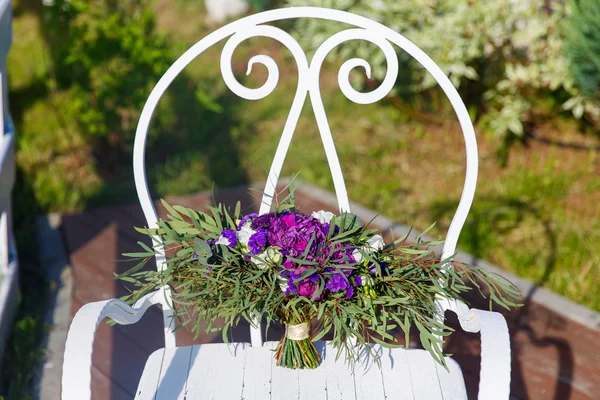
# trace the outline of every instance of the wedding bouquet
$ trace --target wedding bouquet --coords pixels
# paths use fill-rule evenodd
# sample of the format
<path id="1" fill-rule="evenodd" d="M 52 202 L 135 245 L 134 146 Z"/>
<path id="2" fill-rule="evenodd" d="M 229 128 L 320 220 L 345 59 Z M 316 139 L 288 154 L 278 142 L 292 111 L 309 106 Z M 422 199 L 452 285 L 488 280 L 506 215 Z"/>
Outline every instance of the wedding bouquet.
<path id="1" fill-rule="evenodd" d="M 356 215 L 345 213 L 337 215 L 322 210 L 305 215 L 295 208 L 293 187 L 288 187 L 289 193 L 269 213 L 241 215 L 239 202 L 233 212 L 222 205 L 207 207 L 208 213 L 163 203 L 169 214 L 169 220 L 160 220 L 156 229 L 135 229 L 153 238 L 153 248 L 139 242 L 145 252 L 124 254 L 140 260 L 135 267 L 119 277 L 137 286 L 125 299 L 131 303 L 148 293 L 166 285 L 171 286 L 174 312 L 181 326 L 189 326 L 198 337 L 203 321 L 207 331 L 222 330 L 224 341 L 228 341 L 228 330 L 244 319 L 249 322 L 265 319 L 269 326 L 274 320 L 285 325 L 285 334 L 275 350 L 277 365 L 290 368 L 316 368 L 321 361 L 313 343 L 331 332 L 333 345 L 351 361 L 363 350 L 371 351 L 373 342 L 386 347 L 399 347 L 394 330 L 400 328 L 404 334 L 407 347 L 411 326 L 417 327 L 422 344 L 440 364 L 445 365 L 441 342 L 452 331 L 437 316 L 435 301 L 441 298 L 458 299 L 474 285 L 498 304 L 506 308 L 517 306 L 518 290 L 502 277 L 471 266 L 436 258 L 432 246 L 441 242 L 423 242 L 420 238 L 410 244 L 402 237 L 385 244 L 380 232 L 367 226 Z M 166 268 L 161 271 L 140 271 L 144 264 L 166 248 Z M 318 320 L 318 327 L 311 336 L 310 323 Z"/>

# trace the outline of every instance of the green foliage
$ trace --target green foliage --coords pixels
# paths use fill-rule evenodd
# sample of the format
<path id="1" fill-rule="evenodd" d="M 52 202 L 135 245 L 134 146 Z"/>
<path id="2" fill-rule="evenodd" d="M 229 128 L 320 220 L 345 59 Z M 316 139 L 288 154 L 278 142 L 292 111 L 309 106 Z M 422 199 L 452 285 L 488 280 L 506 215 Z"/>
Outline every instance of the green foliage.
<path id="1" fill-rule="evenodd" d="M 37 346 L 40 334 L 40 322 L 35 318 L 28 316 L 18 319 L 15 323 L 11 335 L 10 348 L 7 353 L 7 357 L 3 361 L 6 369 L 10 369 L 16 373 L 10 377 L 11 380 L 6 399 L 13 399 L 28 400 L 32 398 L 29 394 L 30 392 L 30 383 L 33 376 L 38 365 L 44 358 L 44 351 Z M 6 376 L 7 372 L 4 371 L 2 375 Z"/>
<path id="2" fill-rule="evenodd" d="M 562 45 L 563 34 L 560 23 L 567 15 L 566 7 L 557 2 L 552 2 L 552 9 L 548 11 L 543 0 L 512 1 L 504 0 L 489 2 L 455 0 L 427 1 L 414 0 L 402 1 L 389 0 L 356 2 L 348 0 L 329 0 L 324 3 L 319 0 L 288 0 L 289 5 L 323 5 L 367 16 L 399 32 L 423 49 L 444 71 L 470 106 L 475 106 L 482 117 L 482 125 L 499 137 L 510 135 L 523 136 L 526 124 L 533 120 L 532 106 L 540 96 L 556 96 L 559 102 L 578 119 L 585 115 L 592 120 L 600 120 L 600 105 L 582 95 L 568 73 L 568 62 L 563 56 Z M 333 53 L 343 57 L 357 56 L 371 62 L 374 77 L 381 81 L 386 72 L 385 59 L 378 49 L 355 40 L 340 47 Z M 403 53 L 398 54 L 405 70 L 400 72 L 402 85 L 407 85 L 410 93 L 425 93 L 436 84 L 431 76 Z M 317 47 L 323 39 L 339 29 L 339 25 L 308 19 L 297 22 L 295 35 L 311 48 Z M 405 83 L 406 76 L 411 78 Z"/>
<path id="3" fill-rule="evenodd" d="M 268 9 L 272 7 L 273 7 L 274 0 L 247 0 L 249 5 L 251 6 L 253 10 L 258 12 L 267 10 Z"/>
<path id="4" fill-rule="evenodd" d="M 110 136 L 124 146 L 131 143 L 140 112 L 151 89 L 171 63 L 170 48 L 164 37 L 155 31 L 155 19 L 152 10 L 140 0 L 128 0 L 115 2 L 98 0 L 59 0 L 45 9 L 50 46 L 53 56 L 57 88 L 68 88 L 71 95 L 71 108 L 83 130 L 88 134 L 98 136 Z"/>
<path id="5" fill-rule="evenodd" d="M 156 229 L 136 229 L 150 236 L 154 249 L 140 242 L 143 251 L 124 254 L 137 260 L 138 264 L 118 278 L 135 285 L 135 290 L 123 298 L 132 304 L 149 293 L 167 285 L 172 289 L 175 315 L 179 318 L 180 326 L 189 326 L 197 337 L 201 332 L 201 323 L 205 320 L 207 332 L 221 330 L 224 340 L 228 338 L 228 330 L 243 319 L 252 324 L 254 319 L 266 318 L 268 326 L 274 321 L 290 325 L 305 323 L 315 319 L 319 320 L 319 330 L 313 340 L 318 340 L 329 333 L 333 334 L 332 343 L 350 362 L 364 351 L 371 352 L 370 341 L 389 347 L 398 347 L 399 343 L 392 331 L 399 327 L 405 332 L 406 347 L 411 327 L 417 327 L 422 344 L 440 364 L 446 365 L 441 347 L 442 338 L 450 334 L 451 329 L 438 319 L 436 301 L 441 298 L 461 299 L 461 295 L 475 287 L 492 302 L 508 309 L 517 305 L 518 289 L 501 277 L 478 268 L 438 259 L 433 254 L 433 246 L 441 242 L 424 242 L 419 238 L 413 243 L 407 243 L 405 238 L 397 239 L 382 249 L 372 247 L 371 241 L 378 232 L 365 226 L 355 215 L 345 213 L 333 218 L 326 239 L 316 244 L 316 254 L 308 256 L 315 236 L 308 243 L 302 257 L 292 258 L 289 254 L 276 256 L 250 254 L 248 248 L 238 243 L 234 247 L 217 243 L 223 230 L 236 230 L 241 217 L 239 204 L 233 213 L 223 206 L 209 207 L 206 213 L 179 206 L 171 206 L 164 202 L 170 220 L 160 220 Z M 164 271 L 140 271 L 146 262 L 164 251 L 168 254 Z M 355 288 L 334 292 L 325 290 L 327 282 L 331 281 L 335 275 L 342 276 Z M 315 287 L 312 296 L 295 295 L 287 292 L 289 286 L 308 282 L 309 278 Z M 298 276 L 293 282 L 281 276 L 287 270 L 283 263 L 284 257 L 298 265 Z M 283 358 L 282 365 L 298 367 L 289 355 L 292 348 L 283 344 L 276 353 Z M 294 210 L 293 192 L 278 204 L 275 212 Z M 359 251 L 363 259 L 349 258 L 344 251 Z M 360 345 L 357 349 L 346 340 L 354 336 Z M 305 367 L 314 368 L 316 361 L 312 359 Z M 302 352 L 312 354 L 307 343 Z M 355 278 L 359 278 L 360 284 L 355 284 Z"/>
<path id="6" fill-rule="evenodd" d="M 569 69 L 574 80 L 584 93 L 588 96 L 600 101 L 600 2 L 593 0 L 571 0 L 571 15 L 565 25 L 566 37 L 565 50 L 571 61 Z"/>

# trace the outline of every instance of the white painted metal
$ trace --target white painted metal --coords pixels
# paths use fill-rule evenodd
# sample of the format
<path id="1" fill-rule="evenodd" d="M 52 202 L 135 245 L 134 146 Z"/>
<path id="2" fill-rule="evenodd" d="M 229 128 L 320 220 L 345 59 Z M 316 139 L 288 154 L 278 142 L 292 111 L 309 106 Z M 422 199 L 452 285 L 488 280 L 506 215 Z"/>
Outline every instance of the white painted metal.
<path id="1" fill-rule="evenodd" d="M 462 302 L 445 299 L 438 301 L 438 307 L 442 316 L 445 311 L 451 311 L 456 314 L 463 330 L 473 333 L 480 333 L 481 347 L 481 366 L 478 399 L 508 399 L 510 392 L 511 368 L 511 355 L 510 338 L 507 324 L 501 313 L 485 311 L 474 309 L 470 309 Z"/>
<path id="2" fill-rule="evenodd" d="M 18 299 L 18 259 L 15 247 L 12 226 L 12 191 L 15 181 L 15 162 L 14 158 L 15 144 L 14 133 L 10 132 L 0 136 L 0 359 L 2 356 L 11 330 L 12 322 Z"/>
<path id="3" fill-rule="evenodd" d="M 407 362 L 411 379 L 413 379 L 413 376 L 418 375 L 419 379 L 413 381 L 413 392 L 416 398 L 421 398 L 433 400 L 443 400 L 445 396 L 447 396 L 446 390 L 442 393 L 435 363 L 435 362 L 429 354 L 424 352 L 412 352 L 406 352 L 407 358 Z"/>
<path id="4" fill-rule="evenodd" d="M 199 346 L 193 346 L 192 355 L 192 364 L 190 369 L 186 394 L 188 399 L 198 399 L 209 398 L 213 400 L 242 399 L 242 395 L 244 378 L 244 368 L 246 357 L 245 344 L 237 343 L 230 346 L 219 344 L 210 344 Z M 215 369 L 215 362 L 218 362 L 219 367 Z M 179 370 L 176 366 L 175 371 Z"/>
<path id="5" fill-rule="evenodd" d="M 146 295 L 132 307 L 117 299 L 95 302 L 86 304 L 78 311 L 71 324 L 66 341 L 62 380 L 62 400 L 82 400 L 91 398 L 91 376 L 92 354 L 95 332 L 98 325 L 105 318 L 110 318 L 120 325 L 128 325 L 138 322 L 150 306 L 157 304 L 162 306 L 161 291 L 157 291 Z"/>
<path id="6" fill-rule="evenodd" d="M 0 135 L 6 132 L 8 127 L 10 131 L 11 124 L 8 106 L 8 92 L 7 69 L 7 55 L 12 43 L 12 15 L 11 0 L 0 0 L 0 69 L 1 77 L 0 82 L 1 86 L 0 95 L 0 101 L 2 104 L 0 108 L 2 116 L 0 116 L 3 120 L 0 131 Z"/>
<path id="7" fill-rule="evenodd" d="M 187 388 L 188 376 L 190 369 L 190 365 L 192 357 L 192 346 L 180 348 L 178 351 L 174 352 L 167 351 L 163 353 L 159 377 L 154 382 L 156 386 L 155 392 L 157 398 L 168 398 L 174 400 L 185 400 Z M 137 391 L 141 395 L 142 389 Z M 158 354 L 162 354 L 159 350 Z M 151 371 L 155 371 L 152 367 Z"/>
<path id="8" fill-rule="evenodd" d="M 0 70 L 0 128 L 2 136 L 4 133 L 4 100 L 3 89 L 4 85 L 3 83 L 4 75 L 3 70 Z"/>
<path id="9" fill-rule="evenodd" d="M 363 362 L 356 366 L 353 373 L 354 377 L 354 382 L 356 400 L 385 399 L 385 388 L 386 382 L 383 381 L 382 372 L 378 366 L 370 360 L 367 362 Z M 393 355 L 398 355 L 397 359 L 404 359 L 405 353 L 408 352 L 404 350 L 396 353 Z M 389 385 L 395 386 L 396 382 L 393 378 L 392 380 L 386 383 Z M 383 353 L 383 349 L 378 346 L 373 347 L 382 353 Z M 415 351 L 420 353 L 423 351 L 417 350 Z M 406 395 L 406 389 L 402 395 Z M 337 362 L 344 362 L 341 359 Z"/>
<path id="10" fill-rule="evenodd" d="M 146 363 L 143 373 L 144 377 L 139 384 L 135 396 L 135 400 L 139 400 L 149 397 L 149 393 L 156 393 L 161 376 L 162 365 L 166 349 L 164 348 L 156 351 L 150 355 Z M 63 400 L 65 399 L 63 394 Z"/>
<path id="11" fill-rule="evenodd" d="M 273 352 L 276 346 L 275 342 L 268 342 L 260 347 L 248 347 L 245 349 L 246 353 L 246 360 L 244 368 L 243 389 L 242 398 L 246 400 L 261 400 L 270 398 L 271 389 Z"/>
<path id="12" fill-rule="evenodd" d="M 297 91 L 269 173 L 260 210 L 261 214 L 269 210 L 282 167 L 304 103 L 310 97 L 332 175 L 340 210 L 349 211 L 349 201 L 339 161 L 319 90 L 319 77 L 323 61 L 333 48 L 348 40 L 367 40 L 380 47 L 387 60 L 387 73 L 380 87 L 369 93 L 359 93 L 348 83 L 351 69 L 362 67 L 370 75 L 370 66 L 366 60 L 352 59 L 345 62 L 340 69 L 338 79 L 341 90 L 350 100 L 360 104 L 374 103 L 384 97 L 392 87 L 398 74 L 397 58 L 391 44 L 398 46 L 412 56 L 428 70 L 444 90 L 456 113 L 464 135 L 466 150 L 466 173 L 462 196 L 448 232 L 442 254 L 444 258 L 454 255 L 459 234 L 473 200 L 477 175 L 477 148 L 473 127 L 466 109 L 456 90 L 440 68 L 420 49 L 398 33 L 364 17 L 329 9 L 309 7 L 297 7 L 270 11 L 243 18 L 221 28 L 202 39 L 182 55 L 165 73 L 151 93 L 142 111 L 135 138 L 133 164 L 136 189 L 149 227 L 156 227 L 157 215 L 148 189 L 144 165 L 146 140 L 152 115 L 161 97 L 174 79 L 192 60 L 213 45 L 229 37 L 221 54 L 221 70 L 225 83 L 236 95 L 249 100 L 258 100 L 267 96 L 277 87 L 279 72 L 276 62 L 265 54 L 250 58 L 247 74 L 251 73 L 254 63 L 264 64 L 268 71 L 268 79 L 261 88 L 247 89 L 236 80 L 231 67 L 232 54 L 240 43 L 250 37 L 263 36 L 277 40 L 287 48 L 296 60 L 299 75 Z M 188 354 L 184 348 L 175 348 L 175 338 L 171 328 L 170 298 L 168 287 L 149 296 L 132 308 L 117 300 L 94 303 L 85 306 L 77 313 L 69 333 L 63 377 L 63 400 L 89 399 L 90 369 L 94 330 L 101 319 L 108 316 L 123 324 L 136 322 L 150 305 L 159 304 L 163 307 L 165 326 L 165 348 L 149 359 L 136 399 L 153 398 L 161 382 L 175 382 L 179 389 L 169 390 L 169 399 L 188 393 L 188 399 L 208 394 L 213 395 L 222 388 L 236 397 L 246 396 L 245 385 L 238 387 L 240 380 L 231 378 L 252 379 L 252 391 L 247 393 L 247 398 L 258 398 L 268 386 L 272 398 L 297 398 L 305 387 L 303 372 L 274 367 L 268 343 L 263 346 L 259 323 L 251 331 L 252 353 L 248 345 L 238 344 L 234 358 L 228 345 L 196 345 Z M 398 398 L 431 398 L 437 393 L 445 399 L 466 398 L 460 369 L 451 362 L 450 372 L 437 368 L 428 354 L 418 350 L 391 350 L 391 360 L 384 359 L 383 370 L 371 370 L 360 377 L 350 374 L 342 360 L 336 362 L 331 354 L 317 370 L 324 374 L 324 379 L 311 379 L 317 386 L 322 385 L 329 398 L 364 398 L 373 393 L 366 389 L 371 385 L 391 399 L 392 394 Z M 481 332 L 483 357 L 479 399 L 508 399 L 510 372 L 510 351 L 505 320 L 498 314 L 469 309 L 459 303 L 439 302 L 440 312 L 448 309 L 457 313 L 464 330 Z M 343 22 L 354 26 L 331 37 L 322 44 L 310 63 L 298 42 L 280 28 L 262 24 L 287 19 L 305 17 Z M 159 270 L 165 267 L 164 249 L 158 249 L 157 266 Z M 185 385 L 181 383 L 184 376 L 188 376 Z M 250 366 L 252 373 L 245 373 Z"/>
<path id="13" fill-rule="evenodd" d="M 335 360 L 335 349 L 325 347 L 323 364 L 314 370 L 293 370 L 274 366 L 272 351 L 277 343 L 270 342 L 261 347 L 252 347 L 246 344 L 231 346 L 220 344 L 211 344 L 160 350 L 153 354 L 146 366 L 136 395 L 138 400 L 168 400 L 185 398 L 189 400 L 208 399 L 238 399 L 309 400 L 326 399 L 330 400 L 343 399 L 370 400 L 397 399 L 430 400 L 434 399 L 457 400 L 466 399 L 466 391 L 460 368 L 453 360 L 448 359 L 449 372 L 442 367 L 438 367 L 425 350 L 384 349 L 374 346 L 383 356 L 381 360 L 388 368 L 380 369 L 373 362 L 357 367 L 353 374 L 348 368 L 343 359 Z M 157 368 L 160 376 L 173 376 L 168 391 L 156 392 Z M 430 386 L 414 384 L 429 380 Z M 191 351 L 192 357 L 191 369 L 188 359 Z M 324 341 L 316 345 L 325 345 Z M 391 371 L 392 375 L 383 373 Z"/>
<path id="14" fill-rule="evenodd" d="M 8 203 L 10 200 L 12 186 L 12 182 L 7 182 L 9 185 L 0 189 L 1 202 L 0 209 L 0 275 L 3 276 L 8 272 L 9 257 L 8 210 Z M 6 155 L 6 160 L 2 160 L 0 173 L 6 173 L 4 170 L 4 164 L 7 163 L 6 168 L 11 168 L 11 165 L 14 165 L 14 156 L 11 158 L 13 145 L 12 141 L 13 135 L 8 135 L 5 139 L 4 134 L 4 118 L 3 85 L 3 74 L 0 70 L 0 123 L 2 143 L 3 148 L 2 155 Z"/>
<path id="15" fill-rule="evenodd" d="M 17 306 L 18 274 L 19 265 L 12 228 L 12 192 L 15 181 L 15 133 L 13 129 L 8 106 L 7 55 L 12 43 L 12 12 L 10 0 L 0 0 L 0 360 L 3 356 L 4 349 L 11 331 L 12 320 Z"/>
<path id="16" fill-rule="evenodd" d="M 323 364 L 327 372 L 326 377 L 326 384 L 328 397 L 328 400 L 343 400 L 355 398 L 354 375 L 349 371 L 347 366 L 342 363 L 336 361 L 337 351 L 329 346 L 326 349 L 326 357 L 324 357 Z"/>
<path id="17" fill-rule="evenodd" d="M 385 349 L 381 358 L 381 365 L 382 377 L 384 384 L 385 394 L 388 399 L 400 399 L 404 397 L 408 399 L 414 399 L 414 396 L 407 396 L 406 393 L 414 393 L 414 386 L 421 384 L 415 378 L 414 383 L 410 374 L 410 369 L 408 363 L 408 355 L 405 351 L 401 362 L 392 358 L 393 351 L 389 349 Z M 464 381 L 460 369 L 458 372 L 454 371 L 451 375 L 449 380 L 453 381 L 456 380 L 460 385 L 464 385 Z M 395 385 L 385 384 L 385 382 L 391 382 L 394 381 Z M 460 379 L 453 379 L 451 378 L 460 376 Z M 396 357 L 402 357 L 400 354 Z M 450 358 L 446 361 L 450 362 Z"/>

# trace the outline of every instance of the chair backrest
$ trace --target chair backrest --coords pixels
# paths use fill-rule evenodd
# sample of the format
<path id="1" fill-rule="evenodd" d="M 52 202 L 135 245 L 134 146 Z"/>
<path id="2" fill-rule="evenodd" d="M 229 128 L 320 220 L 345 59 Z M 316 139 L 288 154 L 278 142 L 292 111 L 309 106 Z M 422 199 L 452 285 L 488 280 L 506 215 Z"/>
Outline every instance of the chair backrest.
<path id="1" fill-rule="evenodd" d="M 477 178 L 478 162 L 476 139 L 473 126 L 466 108 L 457 91 L 447 77 L 434 61 L 415 45 L 400 34 L 368 18 L 337 10 L 313 7 L 294 7 L 268 11 L 246 17 L 226 25 L 205 37 L 184 53 L 165 73 L 151 93 L 143 109 L 137 129 L 134 147 L 134 171 L 137 193 L 149 227 L 156 227 L 157 215 L 148 189 L 144 164 L 146 138 L 152 114 L 160 98 L 177 75 L 195 58 L 213 45 L 227 38 L 220 60 L 221 71 L 224 81 L 231 91 L 243 99 L 254 100 L 265 98 L 276 88 L 279 77 L 279 70 L 275 61 L 267 55 L 256 55 L 249 60 L 247 74 L 251 73 L 254 63 L 264 64 L 268 71 L 268 78 L 262 87 L 254 89 L 248 88 L 239 83 L 232 72 L 232 55 L 237 46 L 243 41 L 252 37 L 268 37 L 280 42 L 291 52 L 298 66 L 298 87 L 269 173 L 259 213 L 269 212 L 283 163 L 303 107 L 308 95 L 312 105 L 332 175 L 340 211 L 350 211 L 349 201 L 342 172 L 321 96 L 319 85 L 321 68 L 326 57 L 335 47 L 349 40 L 365 40 L 378 46 L 386 57 L 387 73 L 379 87 L 368 93 L 357 92 L 350 84 L 349 75 L 352 69 L 362 66 L 370 76 L 370 66 L 367 60 L 356 58 L 346 61 L 339 70 L 338 79 L 341 91 L 350 100 L 359 104 L 371 104 L 384 98 L 394 86 L 398 73 L 398 59 L 392 44 L 396 45 L 416 59 L 435 79 L 444 91 L 456 113 L 464 135 L 466 150 L 466 176 L 460 201 L 448 231 L 442 253 L 443 258 L 451 257 L 455 252 L 458 238 L 473 200 Z M 296 18 L 315 18 L 346 23 L 352 27 L 335 34 L 319 46 L 310 63 L 298 42 L 289 34 L 283 30 L 265 23 Z M 252 345 L 260 343 L 260 328 L 252 328 Z M 157 257 L 158 270 L 164 268 L 164 253 Z M 170 322 L 165 314 L 165 333 Z M 174 339 L 167 337 L 166 342 L 174 345 Z"/>

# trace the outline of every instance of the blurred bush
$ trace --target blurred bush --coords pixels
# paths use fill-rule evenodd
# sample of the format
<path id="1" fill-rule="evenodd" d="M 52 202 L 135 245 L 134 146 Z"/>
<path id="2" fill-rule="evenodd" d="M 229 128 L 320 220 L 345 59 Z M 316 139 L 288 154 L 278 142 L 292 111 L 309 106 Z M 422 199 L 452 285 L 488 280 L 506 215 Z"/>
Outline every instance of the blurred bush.
<path id="1" fill-rule="evenodd" d="M 247 0 L 249 5 L 251 6 L 254 11 L 264 11 L 268 9 L 273 7 L 276 1 L 274 0 Z"/>
<path id="2" fill-rule="evenodd" d="M 524 135 L 527 125 L 533 122 L 540 111 L 553 116 L 563 111 L 571 113 L 577 119 L 584 117 L 591 123 L 600 124 L 600 104 L 589 97 L 589 91 L 580 89 L 575 83 L 582 84 L 581 78 L 573 79 L 569 71 L 569 60 L 563 55 L 564 33 L 560 22 L 568 16 L 568 7 L 561 3 L 538 0 L 502 0 L 481 2 L 472 0 L 374 0 L 357 2 L 350 0 L 287 0 L 288 5 L 305 5 L 324 6 L 351 12 L 371 18 L 401 33 L 427 53 L 449 77 L 478 119 L 481 127 L 503 139 Z M 397 93 L 424 94 L 436 85 L 433 79 L 423 68 L 415 68 L 415 62 L 399 50 L 399 58 L 406 71 L 400 72 L 402 83 L 408 88 L 398 88 Z M 386 74 L 385 58 L 380 51 L 357 40 L 338 47 L 334 54 L 344 57 L 357 56 L 370 62 L 375 78 L 381 80 Z M 314 49 L 326 38 L 338 30 L 341 26 L 312 19 L 302 19 L 295 26 L 295 35 L 308 47 Z M 588 41 L 579 45 L 580 52 L 587 52 L 593 41 L 599 46 L 598 37 L 581 33 L 588 36 Z M 589 0 L 581 3 L 594 3 L 594 10 L 599 7 L 597 0 Z M 588 26 L 594 21 L 589 13 L 585 18 Z M 591 79 L 588 74 L 591 67 L 586 67 L 586 79 Z M 410 82 L 405 82 L 403 76 L 411 76 Z M 358 78 L 357 84 L 365 83 Z"/>
<path id="3" fill-rule="evenodd" d="M 145 2 L 138 0 L 57 0 L 44 9 L 46 35 L 53 60 L 54 83 L 59 90 L 66 88 L 69 92 L 69 109 L 75 114 L 83 132 L 93 136 L 105 138 L 104 142 L 113 151 L 119 151 L 131 145 L 139 115 L 150 91 L 172 61 L 170 47 L 164 37 L 156 32 L 154 14 Z"/>
<path id="4" fill-rule="evenodd" d="M 567 55 L 571 58 L 570 71 L 576 83 L 586 95 L 600 102 L 600 3 L 596 0 L 572 0 L 570 4 L 572 12 L 571 17 L 565 25 L 566 41 L 565 46 Z"/>

